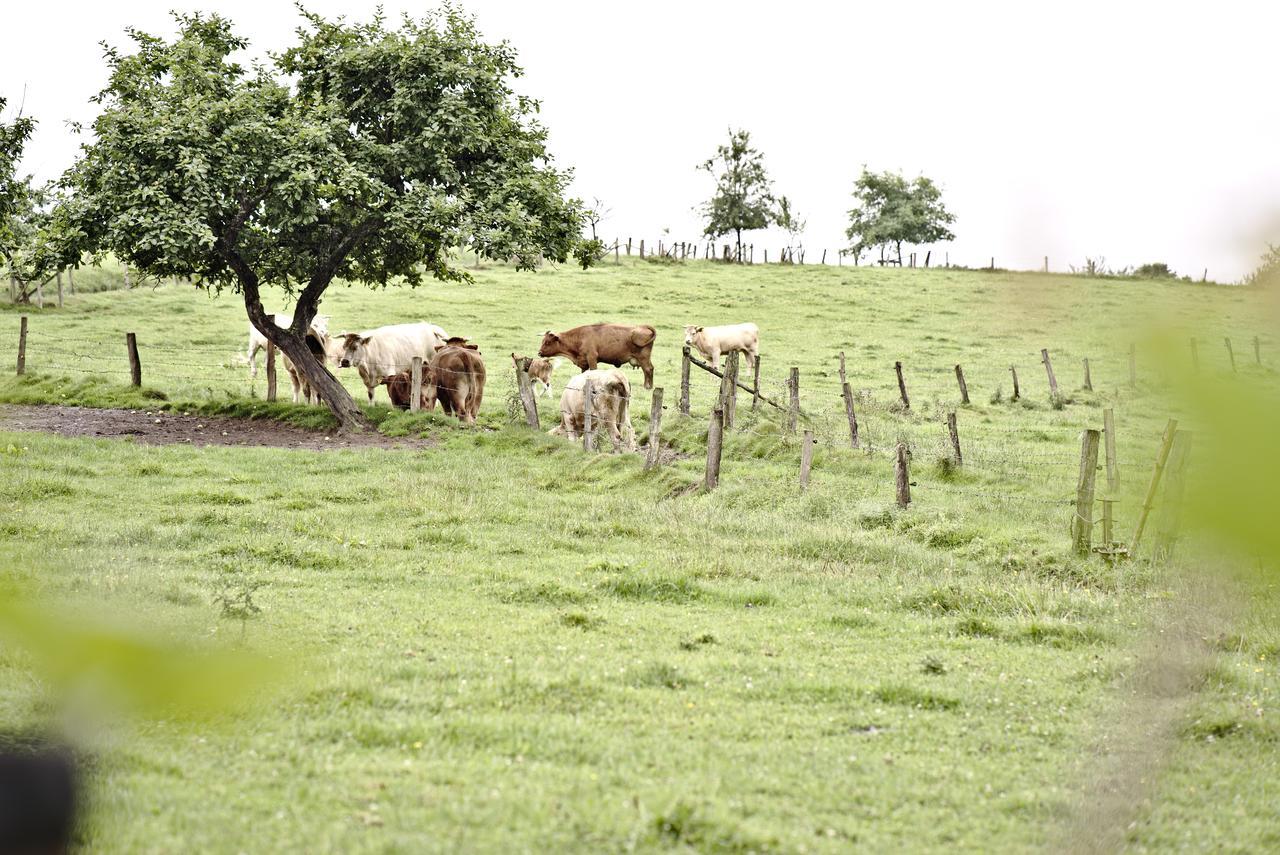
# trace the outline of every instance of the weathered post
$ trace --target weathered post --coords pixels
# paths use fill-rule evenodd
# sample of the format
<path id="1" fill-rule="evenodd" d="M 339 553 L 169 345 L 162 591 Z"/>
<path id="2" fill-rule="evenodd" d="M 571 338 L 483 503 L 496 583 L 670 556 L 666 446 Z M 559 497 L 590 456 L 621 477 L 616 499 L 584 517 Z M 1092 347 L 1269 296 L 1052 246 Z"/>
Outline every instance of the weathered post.
<path id="1" fill-rule="evenodd" d="M 129 331 L 126 335 L 126 342 L 128 359 L 130 368 L 131 384 L 136 387 L 141 385 L 141 368 L 135 333 Z"/>
<path id="2" fill-rule="evenodd" d="M 958 431 L 957 415 L 954 411 L 947 414 L 947 426 L 953 453 L 953 459 L 956 466 L 963 466 L 963 459 Z"/>
<path id="3" fill-rule="evenodd" d="M 910 403 L 905 383 L 901 361 L 895 361 L 895 368 L 901 401 L 905 410 L 910 410 Z"/>
<path id="4" fill-rule="evenodd" d="M 411 375 L 410 379 L 411 383 L 409 409 L 410 412 L 418 412 L 421 407 L 421 394 L 423 374 L 423 361 L 421 356 L 414 356 L 411 360 Z"/>
<path id="5" fill-rule="evenodd" d="M 852 391 L 850 386 L 846 381 L 842 385 L 842 396 L 844 400 L 850 435 L 851 448 L 856 449 L 860 447 L 859 431 L 855 411 Z"/>
<path id="6" fill-rule="evenodd" d="M 266 379 L 267 385 L 266 400 L 274 403 L 277 399 L 277 392 L 278 388 L 277 379 L 276 354 L 276 347 L 272 342 L 268 342 L 266 349 Z"/>
<path id="7" fill-rule="evenodd" d="M 753 361 L 753 387 L 752 410 L 756 410 L 760 399 L 760 384 L 759 380 L 760 374 L 760 358 L 758 354 Z"/>
<path id="8" fill-rule="evenodd" d="M 1230 363 L 1233 373 L 1237 373 L 1237 368 L 1232 343 L 1230 337 L 1224 337 L 1225 346 L 1228 352 Z M 58 304 L 61 305 L 61 300 Z"/>
<path id="9" fill-rule="evenodd" d="M 595 431 L 594 418 L 594 403 L 595 391 L 593 381 L 588 380 L 584 383 L 583 400 L 583 445 L 584 451 L 590 452 L 594 450 L 594 435 Z"/>
<path id="10" fill-rule="evenodd" d="M 790 432 L 794 433 L 796 429 L 800 412 L 799 369 L 793 366 L 790 370 L 788 383 L 789 393 L 788 428 Z"/>
<path id="11" fill-rule="evenodd" d="M 1181 525 L 1181 507 L 1185 489 L 1184 472 L 1187 462 L 1191 440 L 1191 432 L 1180 430 L 1175 433 L 1169 457 L 1160 521 L 1155 552 L 1157 557 L 1166 560 L 1172 557 Z"/>
<path id="12" fill-rule="evenodd" d="M 658 464 L 660 449 L 660 434 L 662 410 L 662 404 L 664 392 L 662 387 L 655 387 L 652 394 L 650 416 L 648 430 L 648 444 L 644 469 L 649 470 Z"/>
<path id="13" fill-rule="evenodd" d="M 763 254 L 763 263 L 767 265 L 768 263 L 768 253 L 767 248 L 762 248 Z"/>
<path id="14" fill-rule="evenodd" d="M 1200 366 L 1198 352 L 1198 343 L 1196 338 L 1192 337 L 1190 340 L 1190 344 L 1193 367 L 1196 372 L 1199 372 Z"/>
<path id="15" fill-rule="evenodd" d="M 709 423 L 707 445 L 707 456 L 704 483 L 705 489 L 709 491 L 718 486 L 721 458 L 723 431 L 722 412 L 718 406 L 712 409 Z"/>
<path id="16" fill-rule="evenodd" d="M 1082 434 L 1081 456 L 1077 487 L 1077 499 L 1074 517 L 1072 521 L 1072 538 L 1074 551 L 1079 555 L 1086 556 L 1090 553 L 1093 519 L 1093 509 L 1098 451 L 1100 432 L 1094 429 L 1086 429 Z"/>
<path id="17" fill-rule="evenodd" d="M 1042 360 L 1045 367 L 1051 392 L 1051 397 L 1056 398 L 1059 393 L 1056 378 L 1053 371 L 1049 354 L 1046 348 L 1041 350 Z"/>
<path id="18" fill-rule="evenodd" d="M 1131 343 L 1129 350 L 1129 385 L 1131 389 L 1136 390 L 1137 383 L 1136 374 L 1136 344 Z"/>
<path id="19" fill-rule="evenodd" d="M 536 429 L 540 427 L 536 398 L 533 392 L 531 380 L 527 372 L 531 360 L 530 356 L 517 359 L 513 352 L 512 356 L 515 366 L 518 394 L 525 412 L 526 424 L 530 427 Z"/>
<path id="20" fill-rule="evenodd" d="M 682 352 L 681 383 L 679 410 L 683 415 L 689 415 L 690 411 L 690 349 L 689 345 L 685 345 Z"/>
<path id="21" fill-rule="evenodd" d="M 841 351 L 839 354 L 839 377 L 842 387 L 847 384 L 845 351 Z"/>
<path id="22" fill-rule="evenodd" d="M 961 401 L 963 405 L 970 405 L 970 399 L 962 367 L 959 363 L 955 367 L 955 372 L 960 389 L 961 395 Z"/>
<path id="23" fill-rule="evenodd" d="M 1130 555 L 1135 555 L 1145 529 L 1161 479 L 1168 459 L 1178 423 L 1176 419 L 1169 419 L 1165 430 L 1157 457 L 1151 480 L 1140 511 L 1134 534 L 1129 545 Z"/>
<path id="24" fill-rule="evenodd" d="M 1016 401 L 1020 399 L 1020 391 L 1018 377 L 1016 367 L 1011 365 L 1010 369 L 1012 377 L 1013 389 L 1011 400 Z"/>
<path id="25" fill-rule="evenodd" d="M 897 446 L 895 464 L 896 503 L 899 507 L 904 508 L 908 507 L 911 501 L 910 492 L 910 481 L 907 448 L 905 444 L 900 442 Z"/>
<path id="26" fill-rule="evenodd" d="M 1082 388 L 1086 391 L 1093 391 L 1093 387 L 1091 377 L 1090 362 L 1087 357 L 1082 359 L 1083 367 L 1083 374 L 1084 376 Z"/>
<path id="27" fill-rule="evenodd" d="M 827 249 L 823 249 L 821 264 L 825 265 L 826 263 Z"/>
<path id="28" fill-rule="evenodd" d="M 645 242 L 643 238 L 639 242 L 639 257 L 644 260 L 645 257 Z"/>
<path id="29" fill-rule="evenodd" d="M 28 329 L 28 317 L 25 315 L 20 316 L 20 324 L 16 368 L 16 374 L 20 376 L 25 373 L 26 350 L 26 345 Z"/>
<path id="30" fill-rule="evenodd" d="M 56 287 L 57 305 L 59 309 L 63 308 L 63 287 L 62 272 L 58 271 L 56 274 Z"/>
<path id="31" fill-rule="evenodd" d="M 1114 493 L 1119 486 L 1116 453 L 1116 441 L 1114 415 L 1112 408 L 1106 408 L 1103 414 L 1104 421 L 1105 465 L 1109 492 Z"/>
<path id="32" fill-rule="evenodd" d="M 620 265 L 620 250 L 619 245 L 615 242 L 615 265 Z"/>
<path id="33" fill-rule="evenodd" d="M 632 238 L 628 237 L 626 244 L 626 251 L 628 256 L 631 256 L 632 252 Z"/>
<path id="34" fill-rule="evenodd" d="M 720 405 L 724 413 L 725 428 L 733 428 L 736 414 L 737 381 L 739 369 L 739 352 L 735 350 L 730 352 L 727 356 L 724 370 L 721 378 Z"/>
<path id="35" fill-rule="evenodd" d="M 813 431 L 806 429 L 803 434 L 803 441 L 801 455 L 801 464 L 799 478 L 799 485 L 802 492 L 806 491 L 809 481 L 813 455 L 814 437 Z"/>

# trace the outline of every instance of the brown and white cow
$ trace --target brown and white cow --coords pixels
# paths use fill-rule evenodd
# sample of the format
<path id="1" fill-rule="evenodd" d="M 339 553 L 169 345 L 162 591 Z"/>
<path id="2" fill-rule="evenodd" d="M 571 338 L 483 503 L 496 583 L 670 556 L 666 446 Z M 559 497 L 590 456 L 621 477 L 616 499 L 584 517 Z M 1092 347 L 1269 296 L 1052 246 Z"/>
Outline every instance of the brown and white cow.
<path id="1" fill-rule="evenodd" d="M 599 323 L 581 326 L 559 333 L 546 331 L 539 350 L 539 357 L 564 356 L 584 371 L 595 369 L 600 362 L 620 367 L 626 365 L 642 368 L 645 388 L 653 388 L 652 348 L 657 334 L 654 326 Z"/>
<path id="2" fill-rule="evenodd" d="M 544 397 L 549 397 L 551 393 L 551 378 L 554 371 L 562 360 L 558 357 L 550 359 L 539 357 L 530 359 L 526 372 L 532 381 L 535 394 Z M 525 358 L 513 353 L 512 358 L 518 364 Z"/>
<path id="3" fill-rule="evenodd" d="M 449 339 L 456 344 L 443 345 L 437 349 L 430 362 L 424 369 L 423 390 L 423 406 L 430 411 L 438 400 L 445 413 L 454 415 L 463 423 L 474 424 L 482 402 L 486 374 L 484 360 L 476 345 L 466 343 L 466 339 Z"/>
<path id="4" fill-rule="evenodd" d="M 410 369 L 413 357 L 421 357 L 425 364 L 430 360 L 437 347 L 443 346 L 449 338 L 443 329 L 433 324 L 423 322 L 385 326 L 359 333 L 342 333 L 335 342 L 336 359 L 339 367 L 356 367 L 367 389 L 369 402 L 373 403 L 375 390 L 388 377 L 402 373 Z"/>
<path id="5" fill-rule="evenodd" d="M 755 323 L 742 323 L 740 324 L 708 327 L 689 325 L 685 325 L 685 343 L 696 347 L 711 364 L 718 368 L 721 354 L 737 351 L 745 354 L 749 360 L 748 365 L 753 365 L 759 353 L 759 330 Z"/>
<path id="6" fill-rule="evenodd" d="M 550 435 L 565 436 L 572 440 L 580 438 L 584 431 L 584 399 L 586 381 L 591 380 L 593 389 L 593 421 L 596 426 L 603 425 L 609 435 L 615 449 L 621 447 L 628 451 L 636 450 L 635 434 L 630 422 L 629 407 L 631 396 L 630 384 L 625 374 L 616 368 L 588 370 L 570 379 L 562 393 L 560 405 L 561 423 L 549 431 Z"/>

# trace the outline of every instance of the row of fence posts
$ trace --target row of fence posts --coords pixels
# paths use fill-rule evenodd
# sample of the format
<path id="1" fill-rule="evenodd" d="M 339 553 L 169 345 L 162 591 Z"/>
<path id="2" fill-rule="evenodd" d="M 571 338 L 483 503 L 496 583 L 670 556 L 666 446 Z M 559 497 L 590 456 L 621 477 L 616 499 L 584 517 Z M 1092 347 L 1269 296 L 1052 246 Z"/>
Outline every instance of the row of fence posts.
<path id="1" fill-rule="evenodd" d="M 63 277 L 63 271 L 58 271 L 53 278 L 56 285 L 56 300 L 58 308 L 63 308 L 64 302 Z M 10 273 L 9 280 L 9 297 L 11 303 L 17 303 L 20 290 L 20 286 L 16 277 Z M 43 289 L 45 281 L 37 280 L 35 295 L 37 308 L 44 309 L 44 296 Z M 68 294 L 75 295 L 74 268 L 67 268 L 66 272 L 67 276 Z"/>

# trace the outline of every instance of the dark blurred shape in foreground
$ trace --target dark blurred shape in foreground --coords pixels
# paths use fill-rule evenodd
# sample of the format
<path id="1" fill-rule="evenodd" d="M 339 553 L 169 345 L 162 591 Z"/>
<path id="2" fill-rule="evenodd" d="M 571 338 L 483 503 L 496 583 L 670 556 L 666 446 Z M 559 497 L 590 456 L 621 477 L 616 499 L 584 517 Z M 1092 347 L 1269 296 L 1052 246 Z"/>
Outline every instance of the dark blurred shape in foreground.
<path id="1" fill-rule="evenodd" d="M 0 855 L 50 855 L 69 851 L 80 797 L 76 758 L 71 751 L 43 740 L 0 733 Z"/>

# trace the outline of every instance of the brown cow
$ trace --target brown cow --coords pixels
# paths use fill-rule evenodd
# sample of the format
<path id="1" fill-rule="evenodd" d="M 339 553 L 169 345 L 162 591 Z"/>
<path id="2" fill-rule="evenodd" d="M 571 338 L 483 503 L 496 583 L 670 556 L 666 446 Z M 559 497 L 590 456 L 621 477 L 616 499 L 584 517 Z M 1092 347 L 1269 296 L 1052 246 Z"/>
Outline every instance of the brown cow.
<path id="1" fill-rule="evenodd" d="M 389 398 L 393 406 L 406 411 L 410 406 L 412 386 L 411 377 L 411 371 L 405 371 L 399 374 L 383 378 L 382 384 L 386 385 Z M 424 365 L 424 380 L 422 389 L 420 393 L 420 407 L 425 410 L 431 409 L 427 402 L 425 378 L 426 374 L 426 368 Z"/>
<path id="2" fill-rule="evenodd" d="M 433 409 L 437 398 L 446 413 L 454 415 L 463 423 L 474 424 L 482 401 L 486 372 L 483 358 L 474 344 L 449 344 L 438 347 L 428 366 L 424 366 L 423 397 L 424 405 L 428 410 Z"/>
<path id="3" fill-rule="evenodd" d="M 545 334 L 538 354 L 542 357 L 565 356 L 582 370 L 594 370 L 600 362 L 620 367 L 627 365 L 641 368 L 644 375 L 644 385 L 647 390 L 653 386 L 653 368 L 650 357 L 656 334 L 655 327 L 647 325 L 601 324 L 578 326 L 559 334 L 549 331 Z"/>

